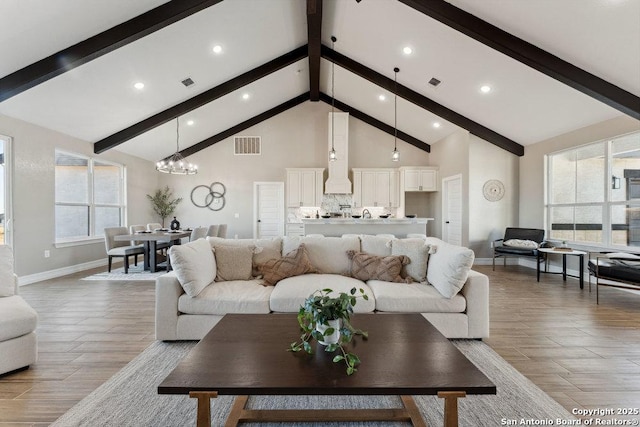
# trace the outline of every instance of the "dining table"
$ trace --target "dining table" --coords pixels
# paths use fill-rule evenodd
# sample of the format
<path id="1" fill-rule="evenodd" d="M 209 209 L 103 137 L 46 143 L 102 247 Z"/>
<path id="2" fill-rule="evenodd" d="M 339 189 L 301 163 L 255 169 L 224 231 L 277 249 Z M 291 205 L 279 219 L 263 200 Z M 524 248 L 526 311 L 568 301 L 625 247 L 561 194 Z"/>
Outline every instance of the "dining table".
<path id="1" fill-rule="evenodd" d="M 124 235 L 120 235 L 113 237 L 117 241 L 139 241 L 143 242 L 144 248 L 144 270 L 152 272 L 158 271 L 158 266 L 157 249 L 158 243 L 167 242 L 172 245 L 181 243 L 181 239 L 187 237 L 191 237 L 191 230 L 158 230 L 154 231 L 145 231 Z M 167 256 L 167 269 L 169 269 L 169 262 Z"/>

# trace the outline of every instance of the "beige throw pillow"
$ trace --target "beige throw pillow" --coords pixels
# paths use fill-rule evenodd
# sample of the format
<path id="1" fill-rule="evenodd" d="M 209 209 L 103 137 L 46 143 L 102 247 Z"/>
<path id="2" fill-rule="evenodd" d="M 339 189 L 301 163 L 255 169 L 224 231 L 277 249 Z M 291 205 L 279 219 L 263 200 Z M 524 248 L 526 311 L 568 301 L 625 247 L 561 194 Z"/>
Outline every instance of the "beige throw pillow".
<path id="1" fill-rule="evenodd" d="M 424 239 L 418 238 L 408 238 L 404 239 L 396 239 L 391 242 L 391 254 L 397 256 L 403 255 L 408 257 L 412 261 L 403 267 L 402 277 L 410 277 L 415 281 L 424 283 L 427 279 L 427 270 L 431 245 L 425 244 Z"/>
<path id="2" fill-rule="evenodd" d="M 301 243 L 297 249 L 278 259 L 272 259 L 259 266 L 259 270 L 263 274 L 263 278 L 266 285 L 274 285 L 279 281 L 286 278 L 316 272 L 316 270 L 310 262 L 305 244 Z"/>
<path id="3" fill-rule="evenodd" d="M 279 259 L 282 255 L 282 238 L 278 237 L 269 239 L 227 239 L 216 237 L 206 237 L 214 249 L 219 246 L 250 246 L 255 245 L 256 249 L 253 254 L 252 275 L 257 276 L 260 274 L 258 266 L 271 259 Z"/>
<path id="4" fill-rule="evenodd" d="M 183 245 L 172 245 L 169 251 L 169 254 L 172 267 L 176 274 L 178 280 L 186 293 L 191 297 L 195 297 L 208 285 L 213 282 L 216 274 L 216 262 L 210 246 L 204 239 L 199 239 Z"/>
<path id="5" fill-rule="evenodd" d="M 214 253 L 216 262 L 217 270 L 215 281 L 249 280 L 252 279 L 252 261 L 254 252 L 256 247 L 252 245 L 248 246 L 215 246 Z"/>
<path id="6" fill-rule="evenodd" d="M 409 258 L 405 256 L 379 256 L 351 250 L 349 250 L 346 255 L 352 260 L 351 273 L 352 277 L 363 281 L 372 280 L 377 280 L 390 282 L 407 283 L 411 283 L 411 278 L 404 279 L 401 275 L 402 267 L 410 262 Z"/>

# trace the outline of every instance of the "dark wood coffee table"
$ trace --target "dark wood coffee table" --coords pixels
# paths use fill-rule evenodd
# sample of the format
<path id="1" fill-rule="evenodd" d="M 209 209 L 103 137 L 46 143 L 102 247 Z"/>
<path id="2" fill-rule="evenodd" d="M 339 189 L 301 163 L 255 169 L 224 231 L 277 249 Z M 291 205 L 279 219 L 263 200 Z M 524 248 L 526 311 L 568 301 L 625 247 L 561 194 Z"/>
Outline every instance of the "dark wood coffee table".
<path id="1" fill-rule="evenodd" d="M 437 395 L 445 399 L 445 426 L 457 426 L 457 399 L 468 394 L 496 394 L 496 386 L 420 314 L 359 314 L 352 317 L 352 324 L 369 332 L 369 340 L 355 338 L 352 349 L 362 361 L 355 374 L 347 377 L 344 364 L 331 362 L 333 355 L 323 351 L 323 347 L 318 344 L 314 355 L 287 352 L 290 343 L 300 338 L 295 314 L 244 315 L 227 315 L 203 338 L 158 387 L 158 394 L 187 394 L 198 399 L 198 426 L 210 426 L 210 399 L 222 395 L 238 395 L 225 425 L 234 426 L 241 422 L 270 421 L 411 421 L 415 427 L 426 425 L 411 395 Z M 405 407 L 396 409 L 258 410 L 244 409 L 249 395 L 400 395 Z"/>

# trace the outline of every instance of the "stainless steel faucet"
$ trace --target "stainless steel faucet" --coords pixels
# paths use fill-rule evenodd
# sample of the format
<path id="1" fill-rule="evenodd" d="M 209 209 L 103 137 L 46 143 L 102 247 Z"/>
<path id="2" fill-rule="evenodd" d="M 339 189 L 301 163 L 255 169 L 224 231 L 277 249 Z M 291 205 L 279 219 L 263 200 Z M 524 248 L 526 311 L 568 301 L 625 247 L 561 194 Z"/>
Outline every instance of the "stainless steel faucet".
<path id="1" fill-rule="evenodd" d="M 368 209 L 364 209 L 362 212 L 362 217 L 365 218 L 370 219 L 372 217 L 370 211 Z"/>

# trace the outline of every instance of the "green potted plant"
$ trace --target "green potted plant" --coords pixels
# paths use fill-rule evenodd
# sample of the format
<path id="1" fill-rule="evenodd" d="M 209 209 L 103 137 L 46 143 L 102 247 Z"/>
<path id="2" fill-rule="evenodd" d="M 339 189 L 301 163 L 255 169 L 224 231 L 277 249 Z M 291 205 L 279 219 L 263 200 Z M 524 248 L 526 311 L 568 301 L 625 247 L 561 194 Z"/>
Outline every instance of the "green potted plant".
<path id="1" fill-rule="evenodd" d="M 361 363 L 357 355 L 346 351 L 345 346 L 357 335 L 361 335 L 365 340 L 368 336 L 367 332 L 354 328 L 350 321 L 353 310 L 358 298 L 369 300 L 363 289 L 352 288 L 349 294 L 342 292 L 336 297 L 331 297 L 332 289 L 325 289 L 316 291 L 308 297 L 300 308 L 297 317 L 301 332 L 300 341 L 292 342 L 288 351 L 297 352 L 303 350 L 309 354 L 314 354 L 310 341 L 315 338 L 320 344 L 325 345 L 325 352 L 334 352 L 340 349 L 340 353 L 333 358 L 334 363 L 345 361 L 347 375 L 351 375 L 358 370 L 356 366 Z M 359 290 L 360 295 L 356 295 Z"/>
<path id="2" fill-rule="evenodd" d="M 153 195 L 146 194 L 147 198 L 151 201 L 153 211 L 161 218 L 162 226 L 164 228 L 165 219 L 174 213 L 177 206 L 182 200 L 182 198 L 173 198 L 173 192 L 167 185 L 165 188 L 156 190 Z"/>

